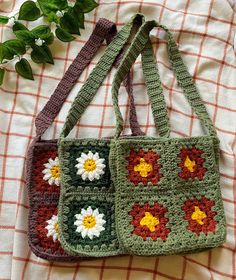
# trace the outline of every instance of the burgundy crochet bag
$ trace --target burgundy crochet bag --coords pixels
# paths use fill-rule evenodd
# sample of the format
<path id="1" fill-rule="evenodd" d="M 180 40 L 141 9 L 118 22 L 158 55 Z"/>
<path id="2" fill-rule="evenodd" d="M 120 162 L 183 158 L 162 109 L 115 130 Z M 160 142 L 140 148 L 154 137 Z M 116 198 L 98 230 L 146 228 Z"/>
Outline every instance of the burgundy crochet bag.
<path id="1" fill-rule="evenodd" d="M 60 110 L 71 89 L 72 89 L 78 78 L 89 63 L 105 39 L 109 43 L 116 34 L 116 28 L 115 24 L 105 19 L 100 19 L 97 24 L 92 34 L 73 62 L 68 69 L 47 103 L 35 119 L 36 131 L 36 136 L 31 144 L 27 154 L 26 167 L 26 183 L 28 191 L 30 204 L 29 215 L 29 222 L 28 239 L 31 249 L 36 256 L 52 261 L 77 261 L 82 258 L 69 256 L 62 248 L 58 236 L 58 224 L 57 211 L 60 189 L 60 170 L 57 149 L 57 139 L 47 140 L 42 140 L 41 137 L 53 122 Z M 125 80 L 124 84 L 129 95 L 130 101 L 130 123 L 133 136 L 143 134 L 137 122 L 137 118 L 133 99 L 132 88 L 129 74 Z M 122 57 L 122 53 L 116 58 L 115 66 L 117 66 Z"/>

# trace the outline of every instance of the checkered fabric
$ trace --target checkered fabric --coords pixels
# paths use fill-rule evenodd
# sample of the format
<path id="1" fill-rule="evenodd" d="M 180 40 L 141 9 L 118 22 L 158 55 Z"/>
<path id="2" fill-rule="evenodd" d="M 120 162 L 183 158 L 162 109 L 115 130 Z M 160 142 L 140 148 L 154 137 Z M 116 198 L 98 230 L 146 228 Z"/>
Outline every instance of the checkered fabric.
<path id="1" fill-rule="evenodd" d="M 35 280 L 48 279 L 112 280 L 129 279 L 141 280 L 190 279 L 236 279 L 236 124 L 236 66 L 235 49 L 236 17 L 232 6 L 225 0 L 206 0 L 202 1 L 190 0 L 100 0 L 98 8 L 86 16 L 86 28 L 76 40 L 67 44 L 55 40 L 52 48 L 56 65 L 34 65 L 35 81 L 28 81 L 14 74 L 13 66 L 8 65 L 4 83 L 0 88 L 0 279 L 31 279 Z M 221 144 L 220 168 L 222 192 L 227 221 L 227 242 L 220 248 L 192 255 L 151 258 L 127 256 L 84 261 L 76 264 L 62 263 L 50 263 L 35 256 L 30 250 L 27 243 L 28 198 L 25 186 L 24 171 L 25 155 L 28 147 L 35 134 L 34 119 L 49 98 L 67 68 L 90 35 L 99 17 L 105 17 L 116 23 L 119 29 L 135 12 L 142 12 L 150 19 L 155 19 L 168 27 L 177 41 L 184 61 L 195 80 L 208 111 L 215 125 Z M 204 132 L 177 85 L 167 57 L 164 33 L 158 30 L 154 30 L 151 37 L 159 68 L 169 112 L 172 136 L 178 137 L 198 135 Z M 115 70 L 112 70 L 101 86 L 100 90 L 73 133 L 76 137 L 97 137 L 112 136 L 114 132 L 115 122 L 111 99 L 111 85 Z M 148 135 L 155 135 L 155 130 L 142 74 L 140 59 L 133 68 L 135 100 L 141 127 Z M 85 72 L 79 79 L 52 128 L 44 135 L 45 139 L 58 137 L 70 105 L 78 90 L 83 84 L 102 53 L 102 49 Z M 0 0 L 0 13 L 6 15 L 15 14 L 24 0 Z M 128 127 L 127 94 L 122 86 L 120 105 Z M 0 26 L 0 42 L 13 37 L 8 26 Z"/>

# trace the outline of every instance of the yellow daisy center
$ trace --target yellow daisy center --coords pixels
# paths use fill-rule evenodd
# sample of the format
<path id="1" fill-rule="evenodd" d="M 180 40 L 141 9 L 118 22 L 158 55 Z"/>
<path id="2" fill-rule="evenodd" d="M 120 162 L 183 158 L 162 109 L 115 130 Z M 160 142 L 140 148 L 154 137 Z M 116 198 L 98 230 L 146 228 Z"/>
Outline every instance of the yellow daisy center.
<path id="1" fill-rule="evenodd" d="M 88 172 L 94 171 L 96 168 L 96 164 L 94 160 L 92 159 L 87 159 L 84 164 L 84 169 Z"/>
<path id="2" fill-rule="evenodd" d="M 55 179 L 60 178 L 60 167 L 57 165 L 56 165 L 52 167 L 51 170 L 52 177 Z"/>
<path id="3" fill-rule="evenodd" d="M 140 224 L 142 226 L 147 226 L 151 232 L 154 232 L 155 230 L 155 226 L 156 226 L 160 223 L 158 218 L 154 217 L 150 212 L 145 212 L 145 216 L 141 219 Z"/>
<path id="4" fill-rule="evenodd" d="M 194 172 L 194 168 L 196 164 L 195 161 L 190 159 L 188 155 L 185 160 L 184 165 L 190 172 Z"/>
<path id="5" fill-rule="evenodd" d="M 55 232 L 58 233 L 59 231 L 59 224 L 57 223 L 55 223 L 54 228 Z"/>
<path id="6" fill-rule="evenodd" d="M 202 220 L 208 216 L 202 211 L 201 212 L 200 208 L 197 206 L 194 207 L 195 211 L 192 213 L 191 218 L 192 220 L 196 220 L 197 223 L 201 225 L 203 225 L 204 224 Z"/>
<path id="7" fill-rule="evenodd" d="M 152 164 L 147 163 L 144 158 L 140 158 L 140 163 L 138 165 L 134 166 L 134 171 L 139 172 L 142 178 L 143 177 L 147 177 L 149 172 L 150 172 L 154 169 L 153 168 Z"/>
<path id="8" fill-rule="evenodd" d="M 93 215 L 89 215 L 85 217 L 84 216 L 83 224 L 86 229 L 88 229 L 93 228 L 96 224 L 96 220 L 94 216 Z"/>

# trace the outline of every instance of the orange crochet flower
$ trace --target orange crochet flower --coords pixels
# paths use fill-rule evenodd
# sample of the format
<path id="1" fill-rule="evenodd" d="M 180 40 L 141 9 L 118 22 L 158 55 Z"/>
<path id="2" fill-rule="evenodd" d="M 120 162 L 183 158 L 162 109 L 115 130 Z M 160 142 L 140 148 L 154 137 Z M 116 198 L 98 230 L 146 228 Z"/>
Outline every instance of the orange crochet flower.
<path id="1" fill-rule="evenodd" d="M 129 157 L 127 158 L 128 162 L 128 170 L 129 172 L 128 179 L 136 185 L 138 185 L 138 183 L 142 183 L 146 185 L 150 182 L 154 185 L 156 185 L 160 179 L 161 178 L 161 174 L 159 172 L 161 165 L 157 162 L 160 157 L 159 155 L 155 153 L 151 150 L 144 152 L 144 150 L 140 148 L 138 152 L 137 152 L 133 149 L 131 149 Z"/>
<path id="2" fill-rule="evenodd" d="M 194 147 L 186 149 L 184 148 L 181 149 L 179 156 L 181 159 L 179 166 L 181 168 L 181 172 L 179 174 L 180 177 L 185 180 L 191 179 L 193 180 L 196 176 L 199 180 L 203 180 L 206 170 L 207 169 L 203 167 L 203 164 L 205 160 L 206 159 L 202 158 L 203 151 Z"/>
<path id="3" fill-rule="evenodd" d="M 151 237 L 153 240 L 157 240 L 157 238 L 161 238 L 162 240 L 166 240 L 168 235 L 170 231 L 170 229 L 166 227 L 167 222 L 168 224 L 169 219 L 165 217 L 165 213 L 166 214 L 168 210 L 167 209 L 156 202 L 153 206 L 150 206 L 148 202 L 143 205 L 138 204 L 140 203 L 135 203 L 132 208 L 132 209 L 129 213 L 129 215 L 133 217 L 133 219 L 130 224 L 134 226 L 133 234 L 141 236 L 145 241 L 147 237 Z"/>
<path id="4" fill-rule="evenodd" d="M 196 199 L 188 199 L 181 208 L 185 213 L 184 219 L 188 221 L 189 222 L 188 229 L 189 230 L 197 234 L 198 236 L 202 232 L 204 232 L 207 236 L 208 232 L 213 232 L 215 231 L 217 222 L 213 219 L 216 214 L 216 212 L 211 210 L 211 208 L 215 205 L 214 201 L 210 200 L 205 197 L 201 197 L 203 198 L 199 200 L 195 198 Z"/>

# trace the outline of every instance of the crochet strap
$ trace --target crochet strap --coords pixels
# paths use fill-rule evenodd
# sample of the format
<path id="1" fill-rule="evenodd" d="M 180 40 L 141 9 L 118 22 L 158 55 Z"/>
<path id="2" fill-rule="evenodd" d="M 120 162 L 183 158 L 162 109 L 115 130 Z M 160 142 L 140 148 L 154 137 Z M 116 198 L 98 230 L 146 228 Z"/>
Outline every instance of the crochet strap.
<path id="1" fill-rule="evenodd" d="M 115 24 L 107 19 L 102 18 L 97 23 L 93 32 L 88 40 L 72 63 L 69 67 L 65 74 L 52 95 L 49 100 L 41 111 L 37 116 L 35 121 L 36 129 L 37 136 L 40 137 L 47 129 L 51 125 L 58 114 L 65 100 L 81 74 L 91 61 L 91 60 L 96 53 L 103 42 L 105 38 L 108 44 L 109 44 L 117 33 Z M 124 81 L 127 91 L 130 97 L 130 124 L 133 135 L 139 135 L 143 134 L 139 126 L 137 121 L 137 117 L 132 93 L 132 84 L 128 75 Z M 118 67 L 118 63 L 116 63 L 115 67 Z"/>
<path id="2" fill-rule="evenodd" d="M 125 25 L 112 41 L 107 48 L 105 52 L 89 76 L 89 77 L 74 100 L 67 116 L 66 121 L 63 127 L 62 132 L 60 137 L 62 138 L 67 136 L 76 124 L 87 107 L 91 102 L 104 79 L 110 70 L 116 58 L 121 51 L 124 45 L 128 40 L 135 24 L 141 25 L 144 21 L 143 15 L 138 14 L 133 17 L 129 23 Z M 127 77 L 128 71 L 125 76 Z"/>
<path id="3" fill-rule="evenodd" d="M 210 118 L 199 94 L 190 74 L 189 73 L 181 57 L 175 41 L 172 35 L 165 26 L 161 25 L 154 21 L 149 21 L 142 26 L 137 33 L 131 45 L 122 60 L 113 80 L 112 91 L 113 104 L 116 116 L 116 129 L 115 138 L 118 138 L 123 128 L 123 119 L 118 104 L 118 99 L 119 89 L 122 81 L 140 53 L 144 50 L 148 48 L 149 40 L 149 32 L 155 27 L 159 27 L 163 29 L 167 32 L 168 40 L 167 44 L 168 46 L 168 54 L 174 71 L 177 77 L 177 83 L 181 86 L 188 101 L 201 121 L 205 126 L 211 136 L 216 136 L 216 132 L 213 124 Z M 162 109 L 158 103 L 152 101 L 154 96 L 149 95 L 150 100 L 152 103 L 152 107 L 154 118 L 157 112 L 157 119 L 160 120 L 161 118 L 163 107 Z M 143 69 L 146 79 L 148 85 L 150 83 L 147 78 L 151 74 L 147 64 Z M 149 62 L 147 56 L 151 58 L 151 53 L 145 51 L 143 56 L 145 64 Z M 169 124 L 167 122 L 159 124 L 160 130 L 165 131 L 164 127 Z M 157 74 L 156 79 L 159 80 L 160 78 Z M 168 131 L 169 127 L 166 127 L 166 131 Z M 157 90 L 155 94 L 159 95 Z"/>

